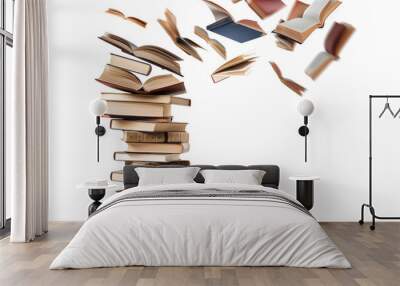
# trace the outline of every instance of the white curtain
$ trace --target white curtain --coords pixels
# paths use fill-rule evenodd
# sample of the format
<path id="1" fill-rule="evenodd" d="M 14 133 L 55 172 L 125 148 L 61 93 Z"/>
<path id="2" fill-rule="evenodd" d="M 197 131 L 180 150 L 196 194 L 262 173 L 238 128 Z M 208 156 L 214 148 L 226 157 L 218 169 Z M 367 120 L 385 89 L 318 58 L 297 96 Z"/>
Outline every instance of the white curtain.
<path id="1" fill-rule="evenodd" d="M 9 165 L 10 169 L 11 207 L 11 233 L 10 242 L 26 242 L 30 241 L 46 232 L 48 228 L 48 114 L 47 109 L 48 87 L 48 62 L 47 29 L 46 0 L 15 0 L 14 44 L 13 51 L 14 55 L 13 90 L 10 100 L 12 108 L 9 113 L 10 127 L 10 160 Z"/>

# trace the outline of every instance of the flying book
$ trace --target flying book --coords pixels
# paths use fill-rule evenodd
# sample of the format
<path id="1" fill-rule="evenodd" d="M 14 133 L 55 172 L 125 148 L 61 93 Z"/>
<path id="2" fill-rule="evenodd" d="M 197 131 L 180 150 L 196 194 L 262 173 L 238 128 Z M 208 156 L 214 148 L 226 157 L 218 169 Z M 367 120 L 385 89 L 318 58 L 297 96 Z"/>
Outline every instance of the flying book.
<path id="1" fill-rule="evenodd" d="M 125 69 L 117 67 L 107 64 L 99 78 L 95 79 L 103 84 L 112 88 L 117 89 L 124 91 L 143 94 L 160 93 L 167 93 L 165 94 L 176 92 L 185 91 L 185 87 L 184 83 L 173 76 L 172 74 L 155 76 L 147 79 L 143 84 L 138 77 L 134 74 Z"/>
<path id="2" fill-rule="evenodd" d="M 226 50 L 224 46 L 218 41 L 215 39 L 211 39 L 208 34 L 207 31 L 202 28 L 198 26 L 195 26 L 194 29 L 194 33 L 204 40 L 207 44 L 211 46 L 219 55 L 225 59 L 226 59 Z"/>
<path id="3" fill-rule="evenodd" d="M 152 45 L 146 45 L 138 47 L 131 42 L 123 38 L 110 33 L 106 33 L 98 38 L 118 48 L 123 52 L 153 64 L 157 66 L 170 71 L 181 76 L 182 76 L 179 63 L 182 59 L 174 54 L 160 47 Z"/>
<path id="4" fill-rule="evenodd" d="M 281 71 L 277 64 L 273 62 L 270 62 L 271 65 L 274 71 L 281 82 L 290 89 L 299 95 L 302 96 L 303 92 L 307 90 L 302 86 L 290 79 L 284 78 Z"/>
<path id="5" fill-rule="evenodd" d="M 119 119 L 112 119 L 110 122 L 110 128 L 117 130 L 135 131 L 150 132 L 184 132 L 187 125 L 187 123 L 175 122 L 158 122 L 129 120 Z"/>
<path id="6" fill-rule="evenodd" d="M 184 153 L 189 151 L 189 144 L 187 143 L 178 143 L 180 144 L 172 143 L 128 143 L 126 152 L 141 153 L 145 153 L 168 154 L 179 154 Z"/>
<path id="7" fill-rule="evenodd" d="M 246 0 L 247 3 L 252 10 L 262 19 L 264 19 L 272 15 L 280 10 L 286 6 L 281 0 Z M 233 3 L 236 3 L 242 1 L 240 0 L 232 0 Z"/>
<path id="8" fill-rule="evenodd" d="M 165 13 L 166 20 L 158 19 L 159 24 L 161 25 L 166 32 L 177 47 L 178 47 L 187 54 L 201 61 L 202 61 L 200 56 L 194 48 L 203 48 L 192 40 L 188 38 L 182 37 L 181 36 L 177 27 L 177 21 L 175 16 L 170 10 L 166 9 L 164 15 Z"/>
<path id="9" fill-rule="evenodd" d="M 185 143 L 189 142 L 189 133 L 185 132 L 151 132 L 129 131 L 123 131 L 121 140 L 127 143 Z"/>
<path id="10" fill-rule="evenodd" d="M 327 35 L 324 45 L 325 51 L 319 53 L 305 70 L 305 73 L 314 80 L 324 71 L 331 62 L 339 59 L 339 55 L 344 46 L 348 41 L 354 32 L 355 28 L 349 24 L 345 23 L 339 23 L 335 22 Z"/>
<path id="11" fill-rule="evenodd" d="M 286 21 L 296 18 L 300 18 L 303 16 L 304 12 L 309 6 L 309 4 L 307 4 L 301 1 L 297 0 L 295 0 L 295 1 L 290 11 Z M 289 51 L 293 51 L 296 45 L 296 42 L 292 39 L 277 33 L 275 33 L 276 42 L 277 46 L 281 48 Z M 281 19 L 279 23 L 283 23 L 285 21 Z"/>
<path id="12" fill-rule="evenodd" d="M 186 98 L 177 97 L 169 95 L 145 95 L 141 94 L 123 93 L 107 93 L 103 92 L 101 95 L 101 99 L 108 101 L 136 102 L 156 103 L 163 104 L 171 104 L 185 106 L 191 106 L 191 100 Z"/>
<path id="13" fill-rule="evenodd" d="M 211 11 L 215 18 L 215 22 L 207 26 L 207 30 L 214 32 L 220 35 L 241 43 L 249 41 L 260 37 L 266 35 L 265 31 L 262 28 L 257 22 L 252 20 L 246 19 L 235 21 L 230 13 L 226 9 L 219 5 L 211 1 L 207 0 L 203 0 L 207 5 Z"/>
<path id="14" fill-rule="evenodd" d="M 216 70 L 213 72 L 211 76 L 214 82 L 215 83 L 216 83 L 225 79 L 231 76 L 241 76 L 246 74 L 257 57 L 252 56 L 248 55 L 240 55 L 228 61 L 222 65 Z"/>
<path id="15" fill-rule="evenodd" d="M 111 8 L 110 8 L 106 10 L 106 13 L 113 15 L 130 22 L 138 25 L 144 28 L 146 27 L 147 23 L 144 21 L 136 17 L 130 16 L 125 16 L 125 14 L 119 10 Z"/>
<path id="16" fill-rule="evenodd" d="M 294 40 L 299 43 L 303 43 L 311 34 L 314 31 L 318 28 L 323 27 L 326 19 L 341 3 L 340 1 L 336 0 L 314 0 L 314 2 L 306 9 L 301 17 L 295 18 L 284 22 L 279 24 L 274 31 L 275 32 Z"/>
<path id="17" fill-rule="evenodd" d="M 111 53 L 110 58 L 110 62 L 109 60 L 110 65 L 117 66 L 115 67 L 123 68 L 132 72 L 134 72 L 145 75 L 149 75 L 151 72 L 152 68 L 150 64 L 141 62 L 136 60 L 125 57 Z"/>
<path id="18" fill-rule="evenodd" d="M 118 117 L 132 116 L 139 117 L 162 117 L 162 118 L 171 116 L 171 106 L 168 104 L 143 103 L 135 102 L 110 101 L 107 101 L 107 109 L 105 113 L 107 115 Z"/>
<path id="19" fill-rule="evenodd" d="M 167 162 L 176 161 L 180 160 L 180 154 L 147 154 L 137 153 L 125 152 L 121 151 L 119 152 L 115 152 L 114 155 L 114 160 L 119 161 L 142 161 L 161 162 Z"/>

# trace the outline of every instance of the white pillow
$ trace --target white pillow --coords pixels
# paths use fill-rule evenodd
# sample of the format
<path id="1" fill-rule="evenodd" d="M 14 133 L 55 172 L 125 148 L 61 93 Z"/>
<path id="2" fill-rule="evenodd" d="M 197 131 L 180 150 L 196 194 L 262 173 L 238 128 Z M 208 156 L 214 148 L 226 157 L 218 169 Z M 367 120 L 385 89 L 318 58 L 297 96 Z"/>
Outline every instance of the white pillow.
<path id="1" fill-rule="evenodd" d="M 138 185 L 141 186 L 155 185 L 176 184 L 195 183 L 194 180 L 200 169 L 201 168 L 195 167 L 169 168 L 152 168 L 138 167 L 134 169 L 138 175 L 139 179 Z"/>
<path id="2" fill-rule="evenodd" d="M 257 185 L 261 185 L 264 176 L 266 172 L 261 170 L 217 170 L 211 169 L 213 170 L 203 170 L 200 172 L 204 178 L 206 183 L 229 183 L 238 184 Z"/>

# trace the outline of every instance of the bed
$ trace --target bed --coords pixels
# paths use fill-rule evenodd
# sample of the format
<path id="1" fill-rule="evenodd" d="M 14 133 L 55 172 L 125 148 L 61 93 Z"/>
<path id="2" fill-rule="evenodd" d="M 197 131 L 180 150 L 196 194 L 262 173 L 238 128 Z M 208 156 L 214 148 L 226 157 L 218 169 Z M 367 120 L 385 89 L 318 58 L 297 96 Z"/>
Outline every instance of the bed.
<path id="1" fill-rule="evenodd" d="M 72 240 L 50 265 L 50 269 L 113 267 L 138 265 L 151 266 L 273 266 L 351 268 L 350 264 L 343 254 L 330 239 L 312 215 L 290 195 L 278 189 L 279 183 L 279 167 L 274 165 L 264 165 L 242 166 L 236 165 L 222 166 L 200 165 L 201 170 L 215 169 L 232 170 L 256 169 L 265 171 L 261 185 L 227 184 L 205 184 L 204 179 L 200 173 L 194 179 L 196 183 L 143 186 L 138 186 L 139 178 L 133 166 L 124 166 L 124 180 L 125 190 L 106 199 L 100 207 L 84 224 Z"/>

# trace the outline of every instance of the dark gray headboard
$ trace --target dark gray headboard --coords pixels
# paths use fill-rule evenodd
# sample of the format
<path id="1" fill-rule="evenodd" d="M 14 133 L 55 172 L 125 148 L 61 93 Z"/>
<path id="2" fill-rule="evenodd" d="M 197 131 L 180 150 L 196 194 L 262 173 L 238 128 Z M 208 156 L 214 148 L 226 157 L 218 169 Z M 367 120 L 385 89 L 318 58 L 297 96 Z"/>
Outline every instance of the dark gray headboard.
<path id="1" fill-rule="evenodd" d="M 262 183 L 263 186 L 270 187 L 278 189 L 279 185 L 280 171 L 278 166 L 274 165 L 251 165 L 247 166 L 239 165 L 221 165 L 217 166 L 209 165 L 191 165 L 195 167 L 199 167 L 203 170 L 204 169 L 210 169 L 233 170 L 238 170 L 251 169 L 262 170 L 267 171 L 263 178 Z M 124 187 L 125 189 L 138 186 L 139 177 L 135 171 L 136 166 L 124 166 L 123 174 L 124 180 Z M 195 181 L 198 183 L 204 183 L 204 179 L 200 173 L 196 176 Z M 183 166 L 163 166 L 165 167 L 174 168 L 181 167 Z"/>

